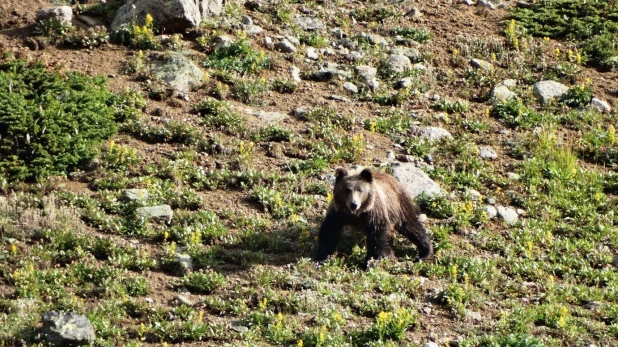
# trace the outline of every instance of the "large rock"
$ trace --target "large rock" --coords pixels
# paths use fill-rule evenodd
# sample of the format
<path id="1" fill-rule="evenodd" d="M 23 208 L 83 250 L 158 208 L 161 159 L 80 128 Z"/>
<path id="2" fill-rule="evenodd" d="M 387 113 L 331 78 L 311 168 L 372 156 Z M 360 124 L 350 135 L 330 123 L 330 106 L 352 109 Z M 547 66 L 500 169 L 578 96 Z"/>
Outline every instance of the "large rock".
<path id="1" fill-rule="evenodd" d="M 135 17 L 140 25 L 144 23 L 145 15 L 149 14 L 153 17 L 154 25 L 167 31 L 184 31 L 188 29 L 196 27 L 206 18 L 220 14 L 223 7 L 223 0 L 128 0 L 125 5 L 118 10 L 114 19 L 111 24 L 111 29 L 114 31 L 118 30 L 122 24 L 128 24 L 132 22 Z"/>
<path id="2" fill-rule="evenodd" d="M 38 11 L 36 15 L 36 20 L 39 21 L 49 19 L 51 18 L 64 23 L 71 23 L 73 16 L 73 12 L 70 6 L 62 6 L 58 7 L 54 7 L 44 8 Z"/>
<path id="3" fill-rule="evenodd" d="M 187 57 L 185 53 L 179 52 L 171 52 L 164 59 L 155 61 L 151 68 L 156 77 L 162 80 L 181 93 L 188 93 L 192 88 L 196 88 L 202 85 L 204 80 L 204 72 L 194 63 Z"/>
<path id="4" fill-rule="evenodd" d="M 509 225 L 515 225 L 518 221 L 518 215 L 515 209 L 509 207 L 498 205 L 497 204 L 496 208 L 498 216 L 503 220 Z"/>
<path id="5" fill-rule="evenodd" d="M 542 103 L 547 103 L 554 99 L 558 99 L 567 93 L 568 87 L 561 83 L 554 81 L 541 81 L 534 84 L 533 89 L 534 94 L 539 98 Z"/>
<path id="6" fill-rule="evenodd" d="M 401 73 L 412 68 L 411 60 L 407 56 L 398 54 L 393 55 L 389 56 L 385 63 L 386 67 L 391 70 L 395 72 Z"/>
<path id="7" fill-rule="evenodd" d="M 171 221 L 173 215 L 173 211 L 170 205 L 161 205 L 160 206 L 142 207 L 136 209 L 135 213 L 137 217 L 146 220 L 154 219 L 158 220 L 162 220 Z"/>
<path id="8" fill-rule="evenodd" d="M 58 311 L 49 311 L 42 314 L 42 327 L 41 329 L 44 339 L 53 345 L 60 346 L 74 346 L 89 345 L 94 341 L 95 337 L 93 326 L 85 316 Z"/>
<path id="9" fill-rule="evenodd" d="M 392 162 L 391 164 L 393 172 L 393 176 L 399 180 L 414 199 L 422 193 L 424 193 L 428 196 L 432 197 L 441 193 L 440 186 L 419 168 L 410 163 L 406 163 Z"/>

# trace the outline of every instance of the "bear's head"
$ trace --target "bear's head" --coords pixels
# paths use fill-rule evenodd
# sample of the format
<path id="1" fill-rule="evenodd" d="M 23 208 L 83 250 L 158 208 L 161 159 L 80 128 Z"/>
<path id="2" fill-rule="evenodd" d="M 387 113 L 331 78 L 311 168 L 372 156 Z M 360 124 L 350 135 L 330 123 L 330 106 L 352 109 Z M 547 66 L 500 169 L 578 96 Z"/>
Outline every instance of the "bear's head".
<path id="1" fill-rule="evenodd" d="M 350 174 L 346 169 L 338 168 L 335 174 L 335 185 L 333 199 L 336 209 L 342 211 L 347 211 L 356 215 L 368 211 L 373 208 L 375 197 L 375 189 L 373 185 L 373 174 L 369 169 L 364 168 L 358 173 Z"/>

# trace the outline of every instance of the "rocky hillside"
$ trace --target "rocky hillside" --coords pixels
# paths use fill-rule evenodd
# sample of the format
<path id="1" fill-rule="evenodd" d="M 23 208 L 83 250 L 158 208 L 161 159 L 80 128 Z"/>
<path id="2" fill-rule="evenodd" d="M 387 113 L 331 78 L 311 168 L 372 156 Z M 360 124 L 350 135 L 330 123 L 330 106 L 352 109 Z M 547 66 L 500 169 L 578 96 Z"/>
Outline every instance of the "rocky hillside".
<path id="1" fill-rule="evenodd" d="M 612 1 L 517 2 L 482 1 L 328 1 L 112 0 L 3 0 L 0 4 L 0 339 L 4 345 L 74 345 L 339 346 L 612 346 L 618 344 L 618 148 L 616 108 L 618 53 L 618 12 Z M 432 261 L 416 262 L 417 249 L 400 235 L 395 238 L 396 257 L 363 269 L 365 237 L 352 229 L 344 235 L 337 254 L 322 265 L 311 262 L 319 226 L 331 196 L 335 168 L 362 165 L 394 174 L 407 188 L 420 207 L 436 253 Z"/>

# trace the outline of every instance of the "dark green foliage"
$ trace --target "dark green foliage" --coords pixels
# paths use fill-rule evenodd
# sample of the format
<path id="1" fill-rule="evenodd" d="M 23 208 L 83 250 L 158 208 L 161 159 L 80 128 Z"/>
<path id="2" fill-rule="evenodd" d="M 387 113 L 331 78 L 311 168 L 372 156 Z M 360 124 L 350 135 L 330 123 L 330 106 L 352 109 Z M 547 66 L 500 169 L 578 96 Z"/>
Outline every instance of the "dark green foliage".
<path id="1" fill-rule="evenodd" d="M 270 59 L 261 52 L 254 50 L 251 46 L 250 41 L 246 40 L 242 40 L 217 49 L 211 54 L 207 58 L 203 63 L 204 67 L 220 69 L 225 72 L 236 72 L 242 74 L 253 74 L 265 68 L 270 68 L 271 64 Z"/>
<path id="2" fill-rule="evenodd" d="M 36 181 L 51 175 L 60 175 L 92 159 L 98 152 L 100 143 L 116 133 L 114 104 L 120 100 L 106 89 L 106 81 L 102 78 L 92 78 L 76 73 L 53 71 L 48 71 L 43 63 L 29 64 L 23 61 L 16 60 L 0 64 L 0 159 L 0 175 L 5 175 L 10 181 L 32 180 Z"/>
<path id="3" fill-rule="evenodd" d="M 510 17 L 520 22 L 527 31 L 534 36 L 564 39 L 577 41 L 591 64 L 597 66 L 608 67 L 617 65 L 611 58 L 618 55 L 618 40 L 616 36 L 618 32 L 618 10 L 613 1 L 606 0 L 592 1 L 570 0 L 566 1 L 540 1 L 531 8 L 513 8 Z"/>

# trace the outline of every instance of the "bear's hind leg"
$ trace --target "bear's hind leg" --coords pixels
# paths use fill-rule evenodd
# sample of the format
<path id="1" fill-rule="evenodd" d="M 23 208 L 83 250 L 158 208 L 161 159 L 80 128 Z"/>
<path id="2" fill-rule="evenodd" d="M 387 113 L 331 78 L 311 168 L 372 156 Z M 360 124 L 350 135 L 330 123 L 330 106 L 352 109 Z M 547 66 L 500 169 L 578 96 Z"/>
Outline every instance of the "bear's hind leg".
<path id="1" fill-rule="evenodd" d="M 419 259 L 426 259 L 430 258 L 433 254 L 433 250 L 429 236 L 426 231 L 424 227 L 418 219 L 417 216 L 407 216 L 406 220 L 404 221 L 397 227 L 397 231 L 402 234 L 407 238 L 417 247 L 419 255 Z"/>
<path id="2" fill-rule="evenodd" d="M 392 258 L 394 255 L 392 245 L 392 237 L 389 225 L 372 225 L 368 227 L 367 233 L 367 253 L 365 261 L 367 264 L 371 259 Z"/>

